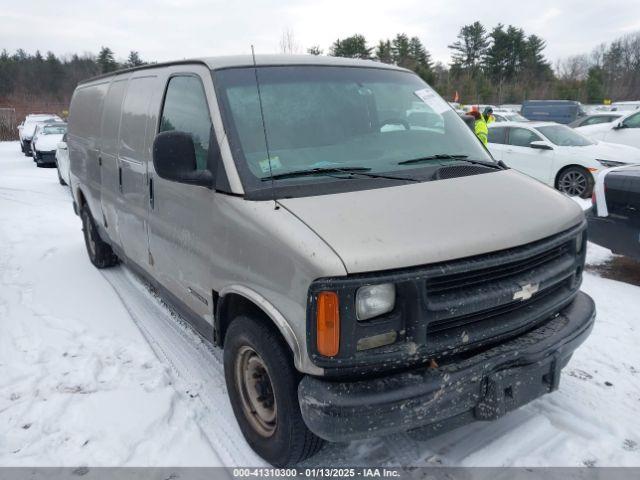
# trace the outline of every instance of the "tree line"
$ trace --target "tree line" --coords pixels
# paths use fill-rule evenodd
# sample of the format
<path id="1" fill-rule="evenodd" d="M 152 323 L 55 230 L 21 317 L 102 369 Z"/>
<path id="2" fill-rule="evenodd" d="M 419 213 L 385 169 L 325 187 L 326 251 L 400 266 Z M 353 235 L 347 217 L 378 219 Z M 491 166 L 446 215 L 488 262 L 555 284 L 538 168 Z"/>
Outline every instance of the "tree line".
<path id="1" fill-rule="evenodd" d="M 10 55 L 6 49 L 0 52 L 0 103 L 8 103 L 9 97 L 30 98 L 45 97 L 62 101 L 68 100 L 78 82 L 96 75 L 113 71 L 117 69 L 142 65 L 145 63 L 136 51 L 131 51 L 126 61 L 120 63 L 116 61 L 112 50 L 107 47 L 103 47 L 97 56 L 89 54 L 79 55 L 75 54 L 69 57 L 58 57 L 50 51 L 44 55 L 37 50 L 34 54 L 30 54 L 21 49 Z"/>
<path id="2" fill-rule="evenodd" d="M 451 60 L 448 65 L 433 61 L 429 52 L 419 39 L 402 33 L 391 39 L 379 40 L 375 46 L 371 45 L 363 35 L 357 34 L 337 40 L 328 48 L 328 55 L 375 60 L 412 69 L 449 101 L 457 97 L 464 103 L 519 103 L 526 99 L 561 99 L 576 100 L 585 103 L 601 103 L 607 100 L 635 100 L 640 98 L 640 32 L 625 36 L 595 48 L 591 54 L 581 54 L 559 61 L 554 69 L 543 53 L 547 43 L 540 36 L 528 33 L 516 26 L 499 24 L 489 30 L 478 21 L 461 27 L 454 42 L 449 45 Z M 320 55 L 324 51 L 317 45 L 306 50 L 308 54 Z"/>
<path id="3" fill-rule="evenodd" d="M 640 98 L 640 32 L 628 35 L 597 47 L 590 54 L 580 54 L 558 61 L 554 69 L 543 53 L 547 44 L 543 39 L 516 26 L 499 24 L 489 29 L 478 21 L 461 27 L 455 39 L 448 47 L 451 53 L 451 63 L 434 62 L 428 49 L 417 36 L 410 36 L 403 33 L 371 43 L 361 33 L 338 39 L 328 47 L 326 54 L 334 56 L 376 60 L 401 66 L 413 70 L 447 99 L 452 100 L 457 96 L 462 103 L 520 103 L 523 99 L 541 98 L 573 99 L 587 103 L 602 103 L 605 99 L 620 100 Z M 137 51 L 131 51 L 126 60 L 118 62 L 110 48 L 103 46 L 99 53 L 58 57 L 51 52 L 30 54 L 21 49 L 13 53 L 3 49 L 0 53 L 0 107 L 18 106 L 16 116 L 19 122 L 23 110 L 37 110 L 36 105 L 67 105 L 77 83 L 87 78 L 121 68 L 146 64 Z M 280 43 L 281 52 L 298 53 L 301 49 L 290 30 L 286 30 Z M 317 55 L 325 53 L 318 44 L 307 49 L 307 53 Z"/>

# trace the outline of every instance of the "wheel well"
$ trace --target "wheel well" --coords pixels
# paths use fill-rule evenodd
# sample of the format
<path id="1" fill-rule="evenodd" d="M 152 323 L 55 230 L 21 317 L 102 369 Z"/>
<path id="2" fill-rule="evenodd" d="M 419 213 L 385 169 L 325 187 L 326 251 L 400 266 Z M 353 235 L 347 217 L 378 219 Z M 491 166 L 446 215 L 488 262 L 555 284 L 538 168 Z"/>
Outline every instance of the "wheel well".
<path id="1" fill-rule="evenodd" d="M 81 210 L 86 204 L 86 200 L 84 195 L 81 189 L 79 187 L 77 191 L 78 205 L 78 210 Z"/>
<path id="2" fill-rule="evenodd" d="M 216 302 L 216 310 L 214 332 L 214 341 L 216 345 L 223 346 L 227 329 L 233 320 L 240 315 L 245 315 L 264 320 L 266 324 L 281 336 L 280 331 L 276 328 L 271 319 L 263 310 L 250 300 L 242 295 L 234 293 L 229 293 Z M 288 344 L 285 340 L 284 345 Z"/>
<path id="3" fill-rule="evenodd" d="M 558 184 L 560 176 L 562 175 L 562 173 L 571 168 L 577 168 L 582 170 L 588 173 L 591 173 L 586 168 L 580 165 L 576 164 L 571 164 L 562 168 L 557 174 L 555 178 L 554 184 L 555 188 L 558 188 L 559 184 Z"/>

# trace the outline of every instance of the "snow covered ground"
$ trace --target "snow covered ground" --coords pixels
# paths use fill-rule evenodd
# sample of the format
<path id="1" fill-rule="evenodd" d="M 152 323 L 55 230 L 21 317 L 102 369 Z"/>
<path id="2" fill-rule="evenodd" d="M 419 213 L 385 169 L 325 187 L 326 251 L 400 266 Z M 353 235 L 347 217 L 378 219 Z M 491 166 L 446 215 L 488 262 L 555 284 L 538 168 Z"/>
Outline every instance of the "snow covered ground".
<path id="1" fill-rule="evenodd" d="M 20 153 L 18 143 L 0 143 L 0 466 L 57 466 L 264 465 L 246 444 L 236 424 L 226 393 L 220 352 L 204 343 L 130 272 L 123 266 L 100 272 L 91 265 L 85 253 L 80 221 L 73 213 L 68 188 L 58 185 L 55 169 L 38 169 Z M 493 423 L 477 423 L 426 441 L 416 441 L 406 434 L 326 447 L 309 465 L 337 465 L 562 466 L 640 466 L 640 287 L 585 274 L 584 290 L 596 300 L 599 316 L 593 333 L 565 369 L 559 390 Z M 589 263 L 604 264 L 612 257 L 607 250 L 589 245 Z"/>

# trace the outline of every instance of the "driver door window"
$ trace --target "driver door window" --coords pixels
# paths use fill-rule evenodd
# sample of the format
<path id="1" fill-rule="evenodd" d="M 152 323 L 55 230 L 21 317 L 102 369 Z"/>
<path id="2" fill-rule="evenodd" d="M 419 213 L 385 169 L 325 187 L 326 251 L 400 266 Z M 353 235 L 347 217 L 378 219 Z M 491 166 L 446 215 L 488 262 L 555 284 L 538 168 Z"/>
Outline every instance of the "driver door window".
<path id="1" fill-rule="evenodd" d="M 171 78 L 167 87 L 162 113 L 159 132 L 170 131 L 178 131 L 190 133 L 193 139 L 196 157 L 197 170 L 207 170 L 209 142 L 212 124 L 210 119 L 207 102 L 203 86 L 199 78 L 191 75 L 182 76 L 175 76 Z"/>
<path id="2" fill-rule="evenodd" d="M 536 141 L 540 141 L 542 140 L 538 135 L 531 131 L 527 129 L 521 128 L 511 128 L 509 133 L 509 137 L 508 144 L 513 146 L 520 147 L 530 147 L 530 143 Z"/>

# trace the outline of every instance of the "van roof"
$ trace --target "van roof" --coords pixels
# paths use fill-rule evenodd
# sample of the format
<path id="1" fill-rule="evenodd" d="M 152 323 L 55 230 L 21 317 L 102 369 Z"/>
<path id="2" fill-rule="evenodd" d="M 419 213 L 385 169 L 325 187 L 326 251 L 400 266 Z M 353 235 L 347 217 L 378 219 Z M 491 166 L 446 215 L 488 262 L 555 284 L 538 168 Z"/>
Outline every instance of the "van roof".
<path id="1" fill-rule="evenodd" d="M 339 57 L 311 55 L 269 54 L 255 56 L 257 66 L 293 66 L 310 65 L 356 67 L 365 67 L 404 71 L 408 70 L 394 65 L 368 60 L 354 59 Z M 177 65 L 194 64 L 201 64 L 212 70 L 253 66 L 253 55 L 230 55 L 228 56 L 205 57 L 145 65 L 131 68 L 123 69 L 93 77 L 78 83 L 83 84 L 96 80 L 134 71 Z"/>

